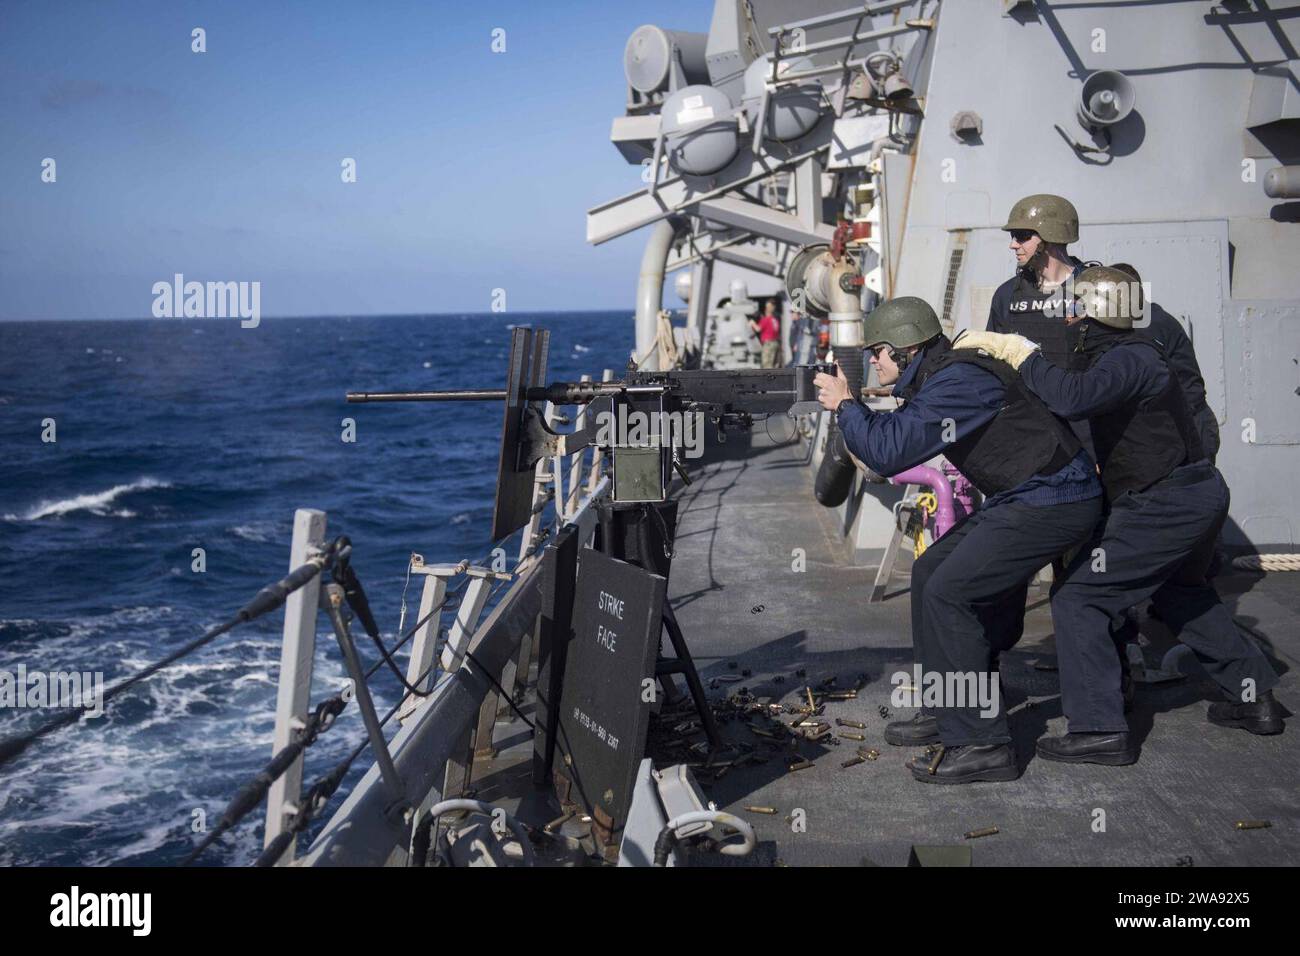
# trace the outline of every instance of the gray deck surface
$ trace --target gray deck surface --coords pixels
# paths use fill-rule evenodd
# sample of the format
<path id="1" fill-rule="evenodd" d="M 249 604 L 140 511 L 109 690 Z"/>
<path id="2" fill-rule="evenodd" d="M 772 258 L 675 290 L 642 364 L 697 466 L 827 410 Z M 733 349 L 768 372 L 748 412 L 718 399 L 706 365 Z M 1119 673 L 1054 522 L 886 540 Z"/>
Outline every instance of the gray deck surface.
<path id="1" fill-rule="evenodd" d="M 826 716 L 865 721 L 865 745 L 845 740 L 840 746 L 799 745 L 814 767 L 789 773 L 780 761 L 732 770 L 716 782 L 701 781 L 712 800 L 752 821 L 763 843 L 755 861 L 779 860 L 790 865 L 905 865 L 912 845 L 971 845 L 974 865 L 1180 865 L 1276 865 L 1300 863 L 1300 727 L 1270 738 L 1213 726 L 1204 717 L 1215 686 L 1201 675 L 1162 685 L 1141 685 L 1130 722 L 1142 746 L 1138 764 L 1127 767 L 1053 764 L 1034 757 L 1034 741 L 1045 733 L 1064 733 L 1055 673 L 1034 668 L 1034 660 L 1055 661 L 1046 589 L 1031 589 L 1024 639 L 1001 662 L 1002 688 L 1023 773 L 1017 782 L 938 786 L 915 783 L 903 764 L 915 751 L 886 745 L 878 706 L 889 706 L 891 673 L 912 667 L 906 568 L 911 558 L 903 558 L 883 604 L 866 604 L 876 569 L 852 565 L 832 513 L 818 505 L 812 495 L 813 471 L 798 464 L 798 448 L 776 446 L 757 428 L 750 457 L 705 465 L 683 494 L 669 595 L 704 679 L 751 669 L 744 683 L 754 693 L 789 702 L 806 685 L 836 674 L 840 686 L 851 686 L 864 671 L 870 678 L 855 700 L 827 703 Z M 1283 677 L 1277 696 L 1292 708 L 1300 699 L 1295 667 L 1300 656 L 1300 574 L 1234 575 L 1216 583 L 1238 620 L 1260 639 Z M 858 745 L 877 748 L 879 760 L 841 769 Z M 784 818 L 796 807 L 806 811 L 807 832 L 793 833 Z M 1157 648 L 1169 637 L 1144 613 L 1141 626 Z M 1233 824 L 1242 818 L 1271 820 L 1272 828 L 1239 832 Z M 724 726 L 728 739 L 758 741 L 742 723 Z M 792 572 L 793 548 L 806 550 L 807 572 Z M 963 841 L 964 832 L 997 825 L 997 835 Z M 776 807 L 776 817 L 744 812 L 744 804 Z M 1105 809 L 1106 832 L 1092 832 L 1095 808 Z M 714 697 L 743 686 L 723 684 Z"/>
<path id="2" fill-rule="evenodd" d="M 679 534 L 668 593 L 703 679 L 752 671 L 742 683 L 723 683 L 707 693 L 719 700 L 741 687 L 777 702 L 792 702 L 805 686 L 835 675 L 841 690 L 868 676 L 856 700 L 827 702 L 825 717 L 864 721 L 866 741 L 798 745 L 814 767 L 790 773 L 779 756 L 762 765 L 731 769 L 718 781 L 703 767 L 696 775 L 710 800 L 752 821 L 761 842 L 744 861 L 710 854 L 702 860 L 731 865 L 906 865 L 912 845 L 970 845 L 973 865 L 1161 866 L 1288 865 L 1300 864 L 1300 725 L 1272 738 L 1216 727 L 1204 719 L 1216 687 L 1203 675 L 1161 685 L 1140 685 L 1131 723 L 1141 746 L 1139 763 L 1128 767 L 1050 764 L 1033 755 L 1036 738 L 1064 732 L 1056 673 L 1033 666 L 1056 661 L 1046 588 L 1031 588 L 1024 640 L 1001 659 L 1002 691 L 1023 772 L 1017 782 L 938 786 L 915 782 L 903 763 L 919 751 L 886 745 L 879 706 L 890 706 L 891 674 L 912 668 L 907 570 L 910 558 L 902 558 L 883 604 L 867 605 L 876 568 L 853 564 L 834 512 L 817 505 L 800 446 L 777 446 L 757 427 L 752 444 L 735 440 L 726 447 L 732 458 L 692 466 L 693 485 L 680 490 Z M 1291 708 L 1299 702 L 1300 574 L 1234 574 L 1215 581 L 1239 623 L 1259 640 L 1284 678 L 1276 693 Z M 531 739 L 520 722 L 503 720 L 496 729 L 498 756 L 475 766 L 477 796 L 502 802 L 535 823 L 553 818 L 555 805 L 526 787 Z M 1171 642 L 1158 622 L 1142 614 L 1142 630 L 1152 641 L 1151 664 Z M 721 727 L 725 740 L 761 745 L 742 720 Z M 881 751 L 878 760 L 840 768 L 860 745 Z M 805 812 L 806 832 L 793 832 L 786 819 L 798 807 Z M 1245 820 L 1270 820 L 1272 828 L 1240 831 L 1233 824 Z M 794 548 L 806 551 L 807 571 L 792 571 Z M 965 841 L 966 831 L 998 826 L 998 834 Z M 1105 832 L 1093 832 L 1094 810 L 1105 810 Z M 745 805 L 774 807 L 774 816 L 746 812 Z M 659 766 L 683 759 L 651 750 Z"/>

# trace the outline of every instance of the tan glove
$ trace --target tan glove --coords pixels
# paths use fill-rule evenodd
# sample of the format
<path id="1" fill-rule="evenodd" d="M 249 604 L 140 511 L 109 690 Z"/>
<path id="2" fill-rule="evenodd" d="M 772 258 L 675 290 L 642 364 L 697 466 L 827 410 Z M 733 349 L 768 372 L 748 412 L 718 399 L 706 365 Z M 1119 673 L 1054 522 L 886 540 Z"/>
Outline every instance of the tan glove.
<path id="1" fill-rule="evenodd" d="M 1017 370 L 1040 346 L 1021 335 L 997 333 L 984 331 L 966 331 L 953 341 L 953 347 L 961 349 L 976 349 L 1010 365 Z"/>

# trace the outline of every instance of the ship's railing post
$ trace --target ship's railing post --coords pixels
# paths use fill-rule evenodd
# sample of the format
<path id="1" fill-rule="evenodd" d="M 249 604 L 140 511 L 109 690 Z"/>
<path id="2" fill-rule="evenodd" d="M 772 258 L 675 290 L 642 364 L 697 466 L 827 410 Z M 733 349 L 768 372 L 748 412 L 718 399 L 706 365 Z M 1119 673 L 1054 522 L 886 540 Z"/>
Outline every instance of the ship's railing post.
<path id="1" fill-rule="evenodd" d="M 582 488 L 582 465 L 587 455 L 584 447 L 569 458 L 569 477 L 568 492 L 564 512 L 566 519 L 572 516 L 576 510 Z M 588 412 L 588 405 L 581 405 L 575 420 L 575 430 L 581 430 L 585 425 Z M 590 374 L 585 374 L 581 376 L 581 382 L 591 382 Z"/>
<path id="2" fill-rule="evenodd" d="M 306 726 L 312 680 L 320 581 L 317 576 L 289 596 L 286 600 L 272 755 L 290 744 L 294 731 Z M 285 828 L 286 816 L 296 812 L 301 792 L 304 759 L 300 756 L 287 771 L 272 783 L 268 792 L 264 847 L 269 846 Z M 290 570 L 300 567 L 323 546 L 328 518 L 324 512 L 312 509 L 298 509 L 295 513 L 289 565 Z M 297 844 L 295 839 L 275 865 L 287 865 L 294 860 Z"/>
<path id="3" fill-rule="evenodd" d="M 528 687 L 532 658 L 537 642 L 537 625 L 533 629 L 523 634 L 518 653 L 507 665 L 503 672 L 501 684 L 507 698 L 513 701 L 517 695 L 518 689 Z M 499 703 L 497 710 L 497 717 L 507 717 L 512 710 L 504 698 Z"/>
<path id="4" fill-rule="evenodd" d="M 441 656 L 440 663 L 443 671 L 453 671 L 460 667 L 489 593 L 486 586 L 501 575 L 487 569 L 472 567 L 465 572 L 472 578 L 467 587 Z M 471 778 L 474 753 L 477 748 L 478 728 L 483 722 L 483 712 L 487 706 L 486 699 L 481 707 L 479 721 L 474 727 L 466 728 L 447 762 L 441 798 L 446 799 L 462 795 L 468 786 Z M 496 707 L 494 695 L 488 695 L 492 700 L 492 709 Z M 489 728 L 488 735 L 490 741 L 491 732 Z"/>
<path id="5" fill-rule="evenodd" d="M 605 451 L 597 444 L 593 450 L 587 484 L 587 494 L 594 492 L 600 480 L 601 474 L 601 467 Z M 604 369 L 602 376 L 602 382 L 612 381 L 613 377 L 612 369 Z"/>
<path id="6" fill-rule="evenodd" d="M 477 761 L 493 759 L 497 753 L 494 744 L 495 727 L 499 718 L 507 715 L 510 708 L 505 699 L 513 697 L 516 687 L 527 685 L 532 658 L 537 646 L 537 630 L 535 626 L 533 631 L 522 635 L 519 650 L 514 659 L 506 663 L 499 675 L 495 675 L 505 695 L 495 689 L 487 691 L 481 704 L 475 725 L 463 732 L 447 762 L 441 799 L 463 795 L 472 783 L 474 765 Z M 594 521 L 580 521 L 580 547 L 594 534 Z M 443 655 L 459 646 L 452 636 Z M 471 623 L 464 638 L 467 644 L 475 625 Z M 580 508 L 592 508 L 589 498 L 580 503 Z M 475 603 L 471 609 L 477 618 L 481 604 Z M 472 596 L 467 593 L 465 601 L 471 603 Z M 460 661 L 457 657 L 453 666 L 460 667 Z M 577 517 L 577 509 L 570 517 Z M 508 575 L 496 574 L 498 578 Z"/>
<path id="7" fill-rule="evenodd" d="M 548 487 L 555 482 L 554 467 L 550 458 L 543 458 L 536 463 L 532 504 L 532 513 L 521 537 L 517 568 L 529 559 L 536 543 L 541 527 L 541 517 Z M 553 425 L 555 417 L 555 406 L 550 401 L 544 405 L 544 419 L 548 427 Z M 563 508 L 562 483 L 555 488 L 555 506 L 557 511 Z"/>
<path id="8" fill-rule="evenodd" d="M 464 570 L 471 579 L 458 608 L 440 659 L 440 666 L 445 673 L 459 668 L 489 594 L 488 585 L 500 576 L 509 577 L 508 573 L 477 567 L 469 567 Z"/>
<path id="9" fill-rule="evenodd" d="M 423 691 L 428 689 L 434 678 L 432 667 L 439 637 L 442 630 L 442 612 L 433 610 L 440 607 L 446 597 L 448 580 L 466 569 L 464 565 L 425 565 L 421 555 L 412 553 L 409 572 L 425 576 L 416 620 L 422 622 L 413 642 L 408 664 L 406 681 Z M 398 713 L 398 721 L 404 724 L 423 702 L 423 698 L 411 694 L 405 700 Z"/>

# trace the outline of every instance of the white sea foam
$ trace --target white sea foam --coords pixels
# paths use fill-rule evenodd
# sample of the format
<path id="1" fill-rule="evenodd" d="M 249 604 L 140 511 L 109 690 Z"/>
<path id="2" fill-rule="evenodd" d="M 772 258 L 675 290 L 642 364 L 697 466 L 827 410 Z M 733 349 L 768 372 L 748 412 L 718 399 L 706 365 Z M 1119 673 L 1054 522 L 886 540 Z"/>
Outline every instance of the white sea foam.
<path id="1" fill-rule="evenodd" d="M 206 807 L 210 817 L 271 755 L 279 639 L 247 634 L 166 668 L 127 693 L 135 705 L 109 704 L 107 719 L 93 730 L 67 728 L 54 746 L 36 746 L 0 778 L 0 865 L 44 862 L 102 865 L 154 861 L 159 849 L 183 834 L 188 840 L 192 809 Z M 95 656 L 119 662 L 123 673 L 132 673 L 157 659 L 157 643 L 151 637 L 176 618 L 176 610 L 165 607 L 126 607 L 91 618 L 78 636 L 102 635 L 94 644 Z M 213 850 L 208 862 L 248 862 L 261 850 L 256 831 L 260 818 L 254 813 L 224 841 L 225 851 Z M 319 641 L 314 659 L 315 689 L 321 696 L 341 689 L 346 673 L 331 642 Z M 312 753 L 326 766 L 342 759 L 359 729 L 355 708 L 349 707 L 339 734 L 324 735 Z M 381 713 L 396 702 L 392 688 L 375 688 Z M 0 738 L 8 735 L 18 724 L 0 711 Z M 0 623 L 29 624 L 33 619 L 15 617 Z M 95 837 L 79 836 L 89 825 Z"/>
<path id="2" fill-rule="evenodd" d="M 42 621 L 28 618 L 0 619 L 0 627 L 11 627 L 19 630 L 19 639 L 31 639 L 38 636 L 42 647 L 52 646 L 55 641 L 61 642 L 59 653 L 64 653 L 63 647 L 74 645 L 83 638 L 96 637 L 95 651 L 109 659 L 117 660 L 134 646 L 119 640 L 104 640 L 103 634 L 113 635 L 126 628 L 138 637 L 152 637 L 165 632 L 166 628 L 162 624 L 146 630 L 145 625 L 151 625 L 175 613 L 175 609 L 167 605 L 123 607 L 101 615 L 80 615 L 69 618 L 50 618 Z M 67 629 L 65 634 L 38 634 L 44 625 Z M 50 666 L 61 665 L 57 658 Z M 36 666 L 29 660 L 29 666 Z"/>
<path id="3" fill-rule="evenodd" d="M 136 513 L 125 509 L 114 511 L 110 506 L 122 495 L 151 489 L 172 487 L 169 483 L 146 477 L 125 485 L 117 485 L 104 491 L 80 495 L 52 501 L 43 501 L 21 516 L 6 514 L 5 519 L 12 521 L 32 521 L 50 517 L 57 517 L 84 510 L 103 516 L 134 517 Z"/>
<path id="4" fill-rule="evenodd" d="M 259 543 L 274 540 L 276 529 L 274 522 L 265 521 L 235 526 L 227 529 L 232 534 L 242 539 Z"/>

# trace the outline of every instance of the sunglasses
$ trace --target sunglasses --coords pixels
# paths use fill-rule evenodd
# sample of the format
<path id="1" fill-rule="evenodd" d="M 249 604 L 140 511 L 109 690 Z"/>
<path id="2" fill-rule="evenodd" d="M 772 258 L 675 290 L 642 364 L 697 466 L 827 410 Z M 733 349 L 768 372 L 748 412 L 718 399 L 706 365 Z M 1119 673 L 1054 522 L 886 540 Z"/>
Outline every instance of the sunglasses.
<path id="1" fill-rule="evenodd" d="M 1031 230 L 1011 230 L 1010 234 L 1013 240 L 1018 243 L 1023 244 L 1027 242 L 1032 238 L 1038 234 Z"/>
<path id="2" fill-rule="evenodd" d="M 883 351 L 887 350 L 891 347 L 887 344 L 882 344 L 868 347 L 867 350 L 872 356 L 878 358 Z"/>

